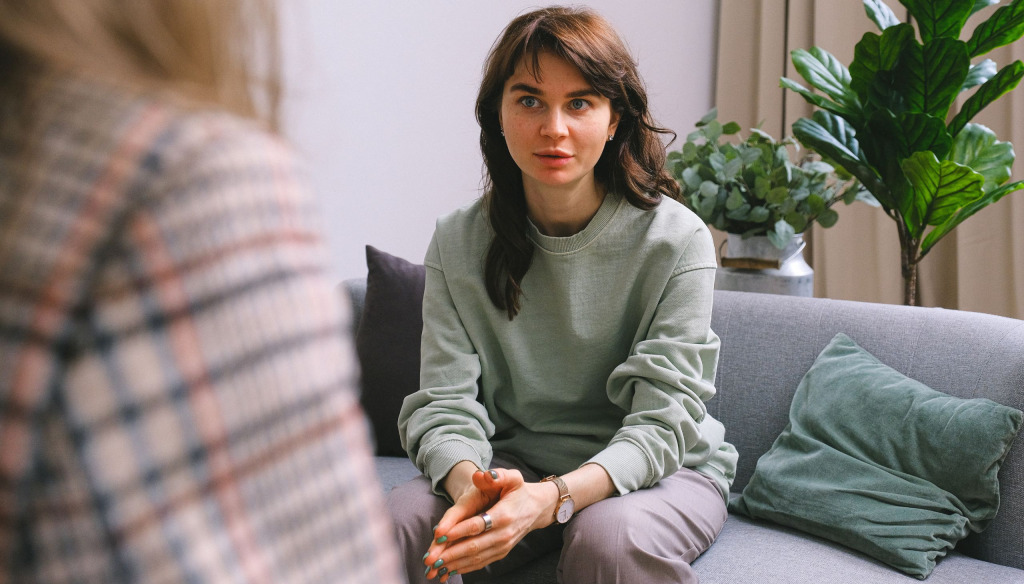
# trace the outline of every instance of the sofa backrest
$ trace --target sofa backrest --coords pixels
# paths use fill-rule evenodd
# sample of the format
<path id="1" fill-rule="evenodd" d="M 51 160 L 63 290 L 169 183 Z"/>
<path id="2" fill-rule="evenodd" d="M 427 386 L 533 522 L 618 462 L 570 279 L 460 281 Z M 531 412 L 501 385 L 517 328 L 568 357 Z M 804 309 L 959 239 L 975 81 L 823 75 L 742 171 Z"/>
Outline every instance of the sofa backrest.
<path id="1" fill-rule="evenodd" d="M 759 457 L 767 451 L 788 422 L 790 404 L 798 384 L 821 351 L 837 333 L 843 332 L 887 365 L 939 391 L 962 398 L 983 397 L 1024 411 L 1024 321 L 963 311 L 788 296 L 716 291 L 712 327 L 722 340 L 716 383 L 719 392 L 708 404 L 708 411 L 726 426 L 726 439 L 736 447 L 740 455 L 733 492 L 740 492 L 749 480 Z M 977 558 L 1024 569 L 1024 540 L 1021 530 L 1024 514 L 1024 439 L 1016 440 L 1000 470 L 1001 504 L 997 517 L 983 533 L 969 536 L 957 549 Z M 343 285 L 353 301 L 357 328 L 367 290 L 365 279 L 352 279 Z"/>

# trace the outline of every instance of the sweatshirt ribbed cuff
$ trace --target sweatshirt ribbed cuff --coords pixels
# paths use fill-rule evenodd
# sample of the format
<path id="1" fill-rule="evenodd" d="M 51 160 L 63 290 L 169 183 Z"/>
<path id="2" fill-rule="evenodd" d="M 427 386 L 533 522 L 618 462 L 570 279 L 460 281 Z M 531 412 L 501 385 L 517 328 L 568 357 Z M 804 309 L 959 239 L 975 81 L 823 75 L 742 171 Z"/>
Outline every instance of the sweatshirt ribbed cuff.
<path id="1" fill-rule="evenodd" d="M 464 460 L 472 462 L 479 468 L 485 468 L 476 449 L 470 444 L 458 439 L 450 439 L 439 443 L 431 447 L 423 456 L 425 473 L 431 481 L 433 492 L 438 495 L 448 497 L 440 483 L 455 465 Z"/>
<path id="2" fill-rule="evenodd" d="M 623 495 L 649 485 L 653 482 L 653 471 L 646 452 L 634 443 L 627 441 L 616 441 L 594 456 L 587 462 L 601 465 L 608 473 L 619 495 Z"/>

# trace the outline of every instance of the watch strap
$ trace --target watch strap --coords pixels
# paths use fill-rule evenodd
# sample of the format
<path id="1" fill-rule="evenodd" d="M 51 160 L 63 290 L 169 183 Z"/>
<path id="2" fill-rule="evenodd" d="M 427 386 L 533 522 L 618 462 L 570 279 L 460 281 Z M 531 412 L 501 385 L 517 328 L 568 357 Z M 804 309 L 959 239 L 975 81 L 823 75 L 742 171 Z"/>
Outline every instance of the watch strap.
<path id="1" fill-rule="evenodd" d="M 563 500 L 569 496 L 569 492 L 567 486 L 561 477 L 554 475 L 552 475 L 547 477 L 543 478 L 541 482 L 545 482 L 549 481 L 554 483 L 558 489 L 559 495 L 559 501 Z"/>

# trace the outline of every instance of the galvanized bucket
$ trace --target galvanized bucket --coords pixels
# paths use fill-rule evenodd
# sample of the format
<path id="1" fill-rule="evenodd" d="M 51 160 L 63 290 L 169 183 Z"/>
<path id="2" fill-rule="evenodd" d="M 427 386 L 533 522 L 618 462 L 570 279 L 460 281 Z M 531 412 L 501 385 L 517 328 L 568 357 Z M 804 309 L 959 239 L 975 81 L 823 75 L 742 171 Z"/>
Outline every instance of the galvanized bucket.
<path id="1" fill-rule="evenodd" d="M 755 236 L 744 239 L 738 234 L 729 233 L 724 254 L 720 254 L 722 267 L 716 271 L 715 289 L 813 297 L 813 270 L 805 261 L 803 250 L 806 245 L 801 234 L 796 234 L 784 249 L 777 248 L 764 236 Z"/>

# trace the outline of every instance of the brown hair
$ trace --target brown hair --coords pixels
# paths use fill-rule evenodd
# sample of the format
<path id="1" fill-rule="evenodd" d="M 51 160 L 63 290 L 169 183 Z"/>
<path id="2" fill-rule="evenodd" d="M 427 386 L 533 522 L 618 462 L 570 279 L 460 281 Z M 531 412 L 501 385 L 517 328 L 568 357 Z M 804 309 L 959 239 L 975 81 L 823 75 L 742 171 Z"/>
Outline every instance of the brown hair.
<path id="1" fill-rule="evenodd" d="M 609 23 L 595 12 L 585 8 L 549 7 L 519 16 L 508 25 L 489 52 L 476 104 L 476 117 L 481 128 L 480 145 L 485 164 L 484 203 L 494 235 L 487 252 L 485 267 L 485 282 L 490 299 L 496 308 L 506 311 L 511 321 L 520 310 L 521 282 L 531 263 L 534 247 L 527 234 L 527 218 L 521 171 L 512 159 L 501 133 L 499 114 L 505 84 L 521 62 L 535 78 L 539 72 L 539 60 L 541 52 L 549 52 L 578 68 L 583 76 L 598 92 L 611 101 L 611 106 L 620 116 L 614 139 L 607 144 L 595 168 L 595 178 L 605 188 L 622 194 L 630 204 L 641 209 L 651 209 L 659 203 L 662 195 L 679 197 L 679 186 L 665 170 L 665 149 L 658 135 L 674 133 L 655 124 L 649 111 L 646 90 L 629 51 Z"/>

